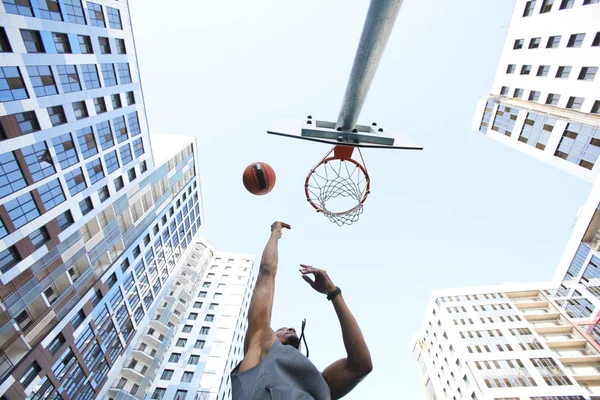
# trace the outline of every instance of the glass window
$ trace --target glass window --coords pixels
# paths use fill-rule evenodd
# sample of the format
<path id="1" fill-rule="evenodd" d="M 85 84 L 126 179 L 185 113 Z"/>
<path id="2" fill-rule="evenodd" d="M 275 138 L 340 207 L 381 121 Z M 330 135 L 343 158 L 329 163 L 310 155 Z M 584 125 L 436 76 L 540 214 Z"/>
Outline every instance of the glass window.
<path id="1" fill-rule="evenodd" d="M 572 66 L 559 66 L 555 77 L 558 78 L 560 78 L 567 79 L 569 76 L 572 68 L 570 67 Z"/>
<path id="2" fill-rule="evenodd" d="M 116 39 L 117 49 L 117 53 L 120 54 L 124 54 L 128 53 L 126 51 L 125 43 L 124 39 Z"/>
<path id="3" fill-rule="evenodd" d="M 80 144 L 81 152 L 85 160 L 86 159 L 98 153 L 96 142 L 93 131 L 91 126 L 78 130 L 74 133 L 77 135 L 79 146 Z"/>
<path id="4" fill-rule="evenodd" d="M 20 129 L 22 135 L 27 134 L 35 132 L 40 130 L 39 124 L 36 115 L 34 111 L 28 111 L 30 112 L 25 112 L 14 114 L 16 120 Z"/>
<path id="5" fill-rule="evenodd" d="M 600 130 L 593 126 L 579 123 L 569 123 L 564 131 L 558 147 L 555 153 L 556 156 L 575 164 L 591 170 L 596 162 L 600 151 Z"/>
<path id="6" fill-rule="evenodd" d="M 172 377 L 174 370 L 166 369 L 162 372 L 161 378 L 159 379 L 164 380 L 170 380 Z"/>
<path id="7" fill-rule="evenodd" d="M 190 313 L 188 319 L 191 320 L 196 320 L 198 316 L 198 313 Z"/>
<path id="8" fill-rule="evenodd" d="M 85 35 L 78 35 L 78 41 L 81 53 L 84 54 L 92 54 L 93 52 L 93 48 L 92 46 L 90 37 Z"/>
<path id="9" fill-rule="evenodd" d="M 99 27 L 106 27 L 102 6 L 98 4 L 88 1 L 87 3 L 88 13 L 91 25 Z"/>
<path id="10" fill-rule="evenodd" d="M 126 93 L 127 103 L 129 105 L 135 104 L 135 99 L 134 92 L 132 91 Z"/>
<path id="11" fill-rule="evenodd" d="M 555 94 L 549 93 L 551 94 L 548 94 L 545 104 L 552 105 L 557 105 L 559 101 L 560 97 L 560 95 L 559 94 Z"/>
<path id="12" fill-rule="evenodd" d="M 106 170 L 107 170 L 109 174 L 114 172 L 115 171 L 120 168 L 119 161 L 117 158 L 117 152 L 115 151 L 111 151 L 111 152 L 105 155 L 104 158 L 104 162 L 106 165 Z"/>
<path id="13" fill-rule="evenodd" d="M 32 194 L 28 192 L 6 203 L 5 207 L 16 229 L 18 229 L 36 218 L 40 215 L 39 211 L 33 199 Z"/>
<path id="14" fill-rule="evenodd" d="M 58 225 L 62 232 L 63 231 L 67 229 L 67 228 L 73 224 L 73 218 L 71 212 L 68 210 L 58 216 L 56 220 L 57 220 Z"/>
<path id="15" fill-rule="evenodd" d="M 33 86 L 36 96 L 39 97 L 54 95 L 58 93 L 53 75 L 51 70 L 49 66 L 28 66 L 27 70 Z"/>
<path id="16" fill-rule="evenodd" d="M 56 171 L 49 151 L 45 142 L 39 142 L 30 146 L 23 147 L 21 150 L 25 159 L 25 161 L 32 176 L 34 182 L 37 182 L 49 176 L 53 175 Z"/>
<path id="17" fill-rule="evenodd" d="M 598 4 L 600 3 L 600 0 L 584 0 L 583 5 Z"/>
<path id="18" fill-rule="evenodd" d="M 85 189 L 87 187 L 82 170 L 81 168 L 77 168 L 72 171 L 65 174 L 65 177 L 71 196 L 73 196 Z"/>
<path id="19" fill-rule="evenodd" d="M 127 118 L 130 130 L 132 136 L 135 136 L 141 133 L 138 116 L 137 112 L 132 112 L 127 115 Z"/>
<path id="20" fill-rule="evenodd" d="M 79 161 L 77 153 L 73 139 L 70 133 L 68 133 L 52 139 L 53 144 L 59 160 L 60 164 L 63 169 L 75 164 Z"/>
<path id="21" fill-rule="evenodd" d="M 111 50 L 110 46 L 109 39 L 105 37 L 99 37 L 98 39 L 102 55 L 103 54 L 111 54 Z"/>
<path id="22" fill-rule="evenodd" d="M 531 0 L 526 3 L 523 15 L 523 17 L 527 17 L 533 15 L 533 13 L 535 6 L 536 0 Z"/>
<path id="23" fill-rule="evenodd" d="M 101 86 L 98 72 L 96 64 L 84 64 L 80 66 L 82 70 L 83 77 L 86 89 L 90 90 L 91 89 L 100 88 Z"/>
<path id="24" fill-rule="evenodd" d="M 119 80 L 120 84 L 132 83 L 130 71 L 128 63 L 117 63 L 117 69 L 119 77 Z"/>
<path id="25" fill-rule="evenodd" d="M 191 355 L 189 359 L 188 364 L 193 365 L 197 365 L 199 361 L 200 356 L 198 355 Z"/>
<path id="26" fill-rule="evenodd" d="M 204 348 L 205 342 L 204 340 L 196 340 L 194 347 L 194 348 L 198 349 L 202 349 Z"/>
<path id="27" fill-rule="evenodd" d="M 582 46 L 583 41 L 585 37 L 585 33 L 581 33 L 577 34 L 572 34 L 569 39 L 567 46 L 569 48 L 578 48 Z"/>
<path id="28" fill-rule="evenodd" d="M 535 49 L 539 48 L 541 41 L 541 37 L 531 38 L 530 40 L 528 48 L 531 49 Z"/>
<path id="29" fill-rule="evenodd" d="M 529 75 L 531 71 L 532 67 L 531 65 L 523 65 L 520 72 L 520 75 Z"/>
<path id="30" fill-rule="evenodd" d="M 191 382 L 193 378 L 194 372 L 189 371 L 185 371 L 182 377 L 181 383 L 182 382 Z"/>
<path id="31" fill-rule="evenodd" d="M 74 112 L 75 115 L 77 120 L 81 119 L 86 118 L 89 116 L 87 109 L 87 107 L 85 101 L 79 101 L 72 103 L 72 104 Z"/>
<path id="32" fill-rule="evenodd" d="M 18 67 L 0 67 L 0 102 L 4 102 L 29 98 L 25 85 Z"/>
<path id="33" fill-rule="evenodd" d="M 102 63 L 101 66 L 102 73 L 105 87 L 117 85 L 117 81 L 114 66 L 114 64 L 108 63 Z"/>
<path id="34" fill-rule="evenodd" d="M 558 365 L 554 359 L 550 358 L 533 358 L 529 360 L 534 365 L 546 383 L 550 386 L 559 386 L 572 385 L 572 383 L 560 366 Z"/>
<path id="35" fill-rule="evenodd" d="M 136 157 L 139 157 L 144 154 L 144 148 L 142 140 L 142 138 L 139 138 L 133 141 L 133 143 L 134 153 Z"/>
<path id="36" fill-rule="evenodd" d="M 3 0 L 4 5 L 7 13 L 26 16 L 33 16 L 33 12 L 30 0 Z"/>
<path id="37" fill-rule="evenodd" d="M 598 114 L 600 114 L 600 100 L 596 100 L 593 105 L 591 111 L 591 113 Z"/>
<path id="38" fill-rule="evenodd" d="M 515 72 L 516 66 L 515 64 L 509 64 L 507 67 L 506 73 L 509 74 L 513 74 Z"/>
<path id="39" fill-rule="evenodd" d="M 121 156 L 121 160 L 124 166 L 133 160 L 131 151 L 130 146 L 129 144 L 124 144 L 126 145 L 120 147 L 119 151 Z"/>
<path id="40" fill-rule="evenodd" d="M 209 331 L 210 331 L 210 327 L 202 327 L 200 331 L 200 334 L 203 335 L 208 335 Z"/>
<path id="41" fill-rule="evenodd" d="M 72 51 L 68 37 L 68 35 L 63 33 L 52 33 L 57 53 L 62 54 L 68 54 L 72 53 Z"/>
<path id="42" fill-rule="evenodd" d="M 547 42 L 546 48 L 558 48 L 561 38 L 561 36 L 559 35 L 557 36 L 550 36 Z"/>
<path id="43" fill-rule="evenodd" d="M 114 184 L 117 191 L 118 191 L 124 187 L 124 183 L 122 177 L 117 177 L 119 178 L 114 179 Z"/>
<path id="44" fill-rule="evenodd" d="M 107 11 L 109 24 L 110 28 L 123 30 L 122 25 L 119 9 L 114 8 L 110 7 L 107 6 Z"/>
<path id="45" fill-rule="evenodd" d="M 600 46 L 600 32 L 597 32 L 594 38 L 592 43 L 592 47 L 596 47 Z"/>
<path id="46" fill-rule="evenodd" d="M 172 353 L 170 356 L 168 361 L 171 362 L 179 362 L 181 355 L 181 353 Z"/>
<path id="47" fill-rule="evenodd" d="M 111 95 L 112 105 L 113 105 L 113 109 L 117 109 L 122 108 L 122 104 L 120 96 L 118 93 L 116 94 Z"/>
<path id="48" fill-rule="evenodd" d="M 164 388 L 156 388 L 152 395 L 151 400 L 163 400 L 166 393 L 166 389 Z"/>
<path id="49" fill-rule="evenodd" d="M 540 14 L 546 13 L 551 11 L 554 1 L 555 0 L 543 0 L 542 3 L 540 11 Z"/>
<path id="50" fill-rule="evenodd" d="M 509 87 L 503 86 L 501 88 L 500 94 L 503 95 L 508 95 L 509 91 Z"/>
<path id="51" fill-rule="evenodd" d="M 94 102 L 96 113 L 99 114 L 106 112 L 107 110 L 105 101 L 103 97 L 97 97 L 99 98 L 94 98 Z"/>
<path id="52" fill-rule="evenodd" d="M 110 197 L 108 186 L 104 186 L 98 190 L 98 194 L 101 201 L 102 203 Z"/>
<path id="53" fill-rule="evenodd" d="M 13 152 L 8 152 L 0 155 L 0 197 L 4 197 L 17 191 L 27 186 L 20 168 L 15 159 Z"/>
<path id="54" fill-rule="evenodd" d="M 21 259 L 17 251 L 14 246 L 11 246 L 6 249 L 0 252 L 0 272 L 5 273 L 17 264 Z"/>
<path id="55" fill-rule="evenodd" d="M 179 389 L 180 390 L 177 390 L 175 395 L 174 400 L 185 400 L 185 399 L 187 395 L 187 390 L 183 390 Z"/>
<path id="56" fill-rule="evenodd" d="M 114 142 L 112 133 L 109 121 L 105 121 L 96 125 L 96 130 L 98 134 L 101 146 L 104 151 L 114 146 Z"/>
<path id="57" fill-rule="evenodd" d="M 185 338 L 179 338 L 176 343 L 176 347 L 184 347 L 186 345 L 187 341 L 187 339 Z"/>
<path id="58" fill-rule="evenodd" d="M 38 188 L 38 192 L 41 198 L 45 208 L 47 212 L 66 200 L 59 180 L 56 179 L 43 185 Z"/>
<path id="59" fill-rule="evenodd" d="M 84 14 L 83 9 L 81 5 L 81 0 L 64 0 L 63 3 L 64 4 L 68 22 L 76 23 L 85 25 L 86 23 Z"/>
<path id="60" fill-rule="evenodd" d="M 40 35 L 39 31 L 21 29 L 21 35 L 24 42 L 27 53 L 45 53 L 45 49 Z"/>
<path id="61" fill-rule="evenodd" d="M 25 388 L 31 384 L 35 379 L 41 371 L 41 367 L 39 365 L 35 360 L 21 376 L 19 379 L 19 381 Z"/>
<path id="62" fill-rule="evenodd" d="M 38 0 L 37 5 L 38 11 L 41 18 L 50 20 L 59 21 L 63 21 L 61 13 L 61 9 L 58 0 Z"/>
<path id="63" fill-rule="evenodd" d="M 559 9 L 561 10 L 566 9 L 570 9 L 572 8 L 574 4 L 574 0 L 562 0 Z"/>
<path id="64" fill-rule="evenodd" d="M 146 161 L 142 161 L 140 164 L 140 171 L 142 174 L 147 171 L 147 166 Z"/>
<path id="65" fill-rule="evenodd" d="M 58 106 L 48 107 L 47 110 L 51 122 L 53 126 L 58 126 L 66 123 L 67 122 L 63 107 L 64 106 L 60 105 Z"/>
<path id="66" fill-rule="evenodd" d="M 136 177 L 135 168 L 130 168 L 128 172 L 128 178 L 130 182 L 131 182 L 136 179 Z M 155 234 L 158 232 L 154 232 Z"/>
<path id="67" fill-rule="evenodd" d="M 88 197 L 79 202 L 80 210 L 81 208 L 82 215 L 85 215 L 92 211 L 94 207 L 90 197 Z"/>
<path id="68" fill-rule="evenodd" d="M 521 88 L 515 88 L 514 90 L 513 97 L 516 98 L 521 98 L 523 96 L 524 90 Z"/>
<path id="69" fill-rule="evenodd" d="M 100 180 L 101 179 L 105 176 L 103 170 L 101 162 L 99 158 L 91 162 L 86 165 L 87 172 L 90 179 L 90 183 L 93 184 Z"/>
<path id="70" fill-rule="evenodd" d="M 540 97 L 541 94 L 540 91 L 532 91 L 534 90 L 530 91 L 530 92 L 528 100 L 531 101 L 538 101 Z"/>
<path id="71" fill-rule="evenodd" d="M 540 77 L 544 77 L 548 75 L 550 68 L 550 66 L 546 65 L 540 65 L 538 68 L 536 76 Z"/>
<path id="72" fill-rule="evenodd" d="M 585 98 L 571 96 L 568 100 L 566 108 L 571 109 L 580 110 L 582 105 L 583 105 L 584 99 Z"/>
<path id="73" fill-rule="evenodd" d="M 1 53 L 8 52 L 12 52 L 12 49 L 4 28 L 0 26 L 0 51 Z"/>
<path id="74" fill-rule="evenodd" d="M 578 80 L 591 81 L 593 81 L 598 70 L 598 67 L 582 67 L 582 68 L 578 77 Z"/>
<path id="75" fill-rule="evenodd" d="M 524 39 L 518 39 L 514 41 L 513 49 L 522 49 L 524 43 Z"/>

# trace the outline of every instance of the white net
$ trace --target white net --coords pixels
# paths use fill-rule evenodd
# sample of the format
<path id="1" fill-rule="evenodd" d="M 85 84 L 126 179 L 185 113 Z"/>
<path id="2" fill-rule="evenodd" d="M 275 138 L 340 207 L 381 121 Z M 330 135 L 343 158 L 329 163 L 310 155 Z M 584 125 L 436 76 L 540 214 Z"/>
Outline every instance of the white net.
<path id="1" fill-rule="evenodd" d="M 363 211 L 363 203 L 369 193 L 369 179 L 364 170 L 357 161 L 331 158 L 321 163 L 311 171 L 306 183 L 306 192 L 307 198 L 318 211 L 323 213 L 329 220 L 340 226 L 352 224 L 358 220 Z"/>

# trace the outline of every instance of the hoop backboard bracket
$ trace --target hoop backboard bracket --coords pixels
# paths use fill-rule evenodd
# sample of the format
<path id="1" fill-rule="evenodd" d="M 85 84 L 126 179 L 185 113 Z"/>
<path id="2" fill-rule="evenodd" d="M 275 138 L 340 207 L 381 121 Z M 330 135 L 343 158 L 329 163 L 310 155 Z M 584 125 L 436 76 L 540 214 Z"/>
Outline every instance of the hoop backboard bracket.
<path id="1" fill-rule="evenodd" d="M 335 146 L 348 146 L 366 148 L 394 149 L 411 150 L 423 150 L 423 148 L 417 144 L 408 136 L 399 132 L 389 131 L 374 123 L 371 125 L 356 125 L 354 129 L 350 130 L 341 130 L 336 129 L 336 123 L 332 122 L 319 120 L 309 117 L 305 120 L 283 120 L 275 121 L 272 126 L 267 132 L 270 134 L 311 141 L 329 144 Z"/>

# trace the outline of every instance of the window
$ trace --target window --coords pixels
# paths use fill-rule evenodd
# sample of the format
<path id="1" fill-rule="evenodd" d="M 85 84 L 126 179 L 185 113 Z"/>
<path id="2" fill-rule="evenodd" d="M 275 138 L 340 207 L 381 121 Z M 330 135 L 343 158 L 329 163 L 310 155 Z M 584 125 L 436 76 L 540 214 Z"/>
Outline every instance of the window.
<path id="1" fill-rule="evenodd" d="M 101 202 L 103 202 L 109 198 L 110 196 L 108 186 L 104 186 L 98 190 L 98 194 Z"/>
<path id="2" fill-rule="evenodd" d="M 7 13 L 26 16 L 33 16 L 33 13 L 31 5 L 30 0 L 4 0 L 3 2 Z"/>
<path id="3" fill-rule="evenodd" d="M 86 159 L 98 153 L 95 137 L 91 127 L 87 127 L 75 131 L 81 149 L 81 153 L 85 159 Z"/>
<path id="4" fill-rule="evenodd" d="M 185 400 L 187 394 L 187 390 L 177 390 L 175 396 L 173 400 Z"/>
<path id="5" fill-rule="evenodd" d="M 24 147 L 21 150 L 28 168 L 32 176 L 34 182 L 37 182 L 47 177 L 52 175 L 56 172 L 51 155 L 45 143 L 46 142 L 39 142 L 33 145 Z"/>
<path id="6" fill-rule="evenodd" d="M 93 50 L 91 42 L 90 37 L 85 35 L 78 35 L 78 41 L 80 49 L 81 54 L 92 54 Z"/>
<path id="7" fill-rule="evenodd" d="M 146 161 L 142 161 L 140 164 L 140 173 L 144 174 L 147 170 L 147 166 Z"/>
<path id="8" fill-rule="evenodd" d="M 505 86 L 502 86 L 501 89 L 500 94 L 503 95 L 507 95 L 509 92 L 509 88 Z"/>
<path id="9" fill-rule="evenodd" d="M 107 110 L 105 101 L 103 97 L 98 97 L 100 98 L 94 98 L 94 103 L 95 109 L 97 114 L 100 114 L 106 112 Z"/>
<path id="10" fill-rule="evenodd" d="M 84 64 L 80 66 L 82 71 L 84 83 L 85 83 L 85 88 L 89 90 L 91 89 L 100 88 L 101 86 L 98 72 L 96 64 Z M 97 113 L 100 113 L 97 108 L 96 107 Z M 94 103 L 96 104 L 96 99 L 94 99 Z"/>
<path id="11" fill-rule="evenodd" d="M 569 39 L 567 46 L 569 48 L 580 48 L 582 45 L 583 41 L 585 37 L 585 33 L 581 33 L 577 34 L 572 34 Z"/>
<path id="12" fill-rule="evenodd" d="M 514 44 L 513 49 L 522 49 L 524 43 L 524 39 L 517 39 Z"/>
<path id="13" fill-rule="evenodd" d="M 560 98 L 560 96 L 559 94 L 555 94 L 549 93 L 551 94 L 548 94 L 545 104 L 552 105 L 557 105 Z"/>
<path id="14" fill-rule="evenodd" d="M 119 77 L 119 80 L 120 84 L 132 83 L 130 71 L 128 63 L 117 63 L 117 69 Z"/>
<path id="15" fill-rule="evenodd" d="M 196 340 L 194 347 L 194 348 L 198 349 L 202 349 L 204 348 L 205 342 L 204 340 Z"/>
<path id="16" fill-rule="evenodd" d="M 222 295 L 222 293 L 215 293 L 214 297 L 213 297 L 215 300 L 220 298 Z"/>
<path id="17" fill-rule="evenodd" d="M 491 128 L 492 130 L 505 135 L 506 136 L 511 136 L 517 116 L 519 112 L 519 109 L 503 105 L 499 105 L 498 109 Z"/>
<path id="18" fill-rule="evenodd" d="M 27 369 L 19 379 L 19 382 L 26 388 L 32 383 L 41 371 L 41 367 L 39 365 L 35 360 Z"/>
<path id="19" fill-rule="evenodd" d="M 170 380 L 172 377 L 174 370 L 166 369 L 165 369 L 162 374 L 160 379 L 163 380 Z"/>
<path id="20" fill-rule="evenodd" d="M 110 63 L 102 63 L 101 66 L 102 73 L 104 82 L 104 86 L 113 86 L 117 85 L 116 75 L 115 72 L 114 65 Z"/>
<path id="21" fill-rule="evenodd" d="M 598 67 L 582 67 L 582 68 L 578 77 L 578 80 L 591 81 L 593 81 L 598 70 Z"/>
<path id="22" fill-rule="evenodd" d="M 136 175 L 135 168 L 132 168 L 128 170 L 128 178 L 130 182 L 134 181 L 136 179 Z M 158 233 L 158 230 L 156 226 L 155 229 L 156 227 L 154 234 Z"/>
<path id="23" fill-rule="evenodd" d="M 203 335 L 208 335 L 209 331 L 210 331 L 210 327 L 202 327 L 200 331 L 200 334 Z"/>
<path id="24" fill-rule="evenodd" d="M 50 343 L 48 347 L 48 351 L 53 355 L 57 354 L 56 353 L 62 346 L 66 341 L 62 333 L 59 333 Z"/>
<path id="25" fill-rule="evenodd" d="M 530 40 L 528 48 L 531 49 L 535 49 L 539 48 L 541 41 L 541 37 L 531 38 Z"/>
<path id="26" fill-rule="evenodd" d="M 584 0 L 583 5 L 598 4 L 600 3 L 600 0 Z"/>
<path id="27" fill-rule="evenodd" d="M 63 231 L 73 224 L 73 218 L 71 212 L 68 210 L 58 216 L 56 220 L 61 231 Z"/>
<path id="28" fill-rule="evenodd" d="M 123 30 L 119 9 L 114 8 L 110 7 L 107 6 L 107 11 L 109 24 L 110 28 Z"/>
<path id="29" fill-rule="evenodd" d="M 600 130 L 593 126 L 579 123 L 568 123 L 564 131 L 558 147 L 554 155 L 572 163 L 591 170 L 596 162 L 600 151 Z"/>
<path id="30" fill-rule="evenodd" d="M 194 372 L 189 371 L 185 371 L 182 377 L 181 383 L 182 382 L 191 382 L 193 378 Z"/>
<path id="31" fill-rule="evenodd" d="M 515 72 L 516 66 L 515 64 L 509 64 L 507 67 L 506 73 L 509 74 L 513 74 Z"/>
<path id="32" fill-rule="evenodd" d="M 136 104 L 135 103 L 135 99 L 134 92 L 132 91 L 126 93 L 127 104 L 130 105 Z"/>
<path id="33" fill-rule="evenodd" d="M 566 79 L 569 77 L 571 70 L 571 66 L 559 66 L 555 77 L 558 78 Z"/>
<path id="34" fill-rule="evenodd" d="M 188 319 L 191 320 L 196 320 L 198 316 L 198 313 L 190 313 Z"/>
<path id="35" fill-rule="evenodd" d="M 521 98 L 523 96 L 524 90 L 521 88 L 515 88 L 513 95 L 514 98 Z"/>
<path id="36" fill-rule="evenodd" d="M 105 27 L 104 15 L 103 13 L 102 6 L 98 4 L 87 1 L 88 14 L 90 19 L 90 23 L 94 26 L 101 27 Z"/>
<path id="37" fill-rule="evenodd" d="M 561 10 L 566 9 L 570 9 L 572 8 L 574 4 L 574 0 L 562 0 L 559 9 Z"/>
<path id="38" fill-rule="evenodd" d="M 557 36 L 550 36 L 547 42 L 546 48 L 557 48 L 560 42 L 561 38 L 561 36 L 559 35 Z"/>
<path id="39" fill-rule="evenodd" d="M 12 48 L 11 47 L 7 36 L 4 28 L 0 26 L 0 52 L 3 53 L 8 52 L 12 52 Z"/>
<path id="40" fill-rule="evenodd" d="M 76 23 L 85 25 L 86 23 L 84 14 L 83 9 L 81 5 L 81 0 L 67 0 L 63 1 L 63 5 L 64 4 L 68 22 Z"/>
<path id="41" fill-rule="evenodd" d="M 29 235 L 29 239 L 30 239 L 32 244 L 35 249 L 39 249 L 41 247 L 49 240 L 49 236 L 45 227 L 41 227 Z"/>
<path id="42" fill-rule="evenodd" d="M 584 98 L 580 97 L 575 97 L 571 96 L 568 100 L 566 108 L 571 109 L 580 110 L 583 103 L 584 102 Z"/>
<path id="43" fill-rule="evenodd" d="M 179 361 L 181 357 L 181 353 L 172 353 L 170 356 L 168 361 L 171 362 L 179 362 Z"/>
<path id="44" fill-rule="evenodd" d="M 205 321 L 209 322 L 212 322 L 214 319 L 214 315 L 208 314 L 207 316 L 206 314 Z"/>
<path id="45" fill-rule="evenodd" d="M 55 287 L 51 284 L 50 286 L 43 291 L 44 295 L 48 301 L 51 305 L 57 300 L 58 296 L 58 294 Z"/>
<path id="46" fill-rule="evenodd" d="M 540 14 L 547 13 L 551 11 L 554 1 L 555 0 L 543 0 L 542 3 L 540 11 Z"/>
<path id="47" fill-rule="evenodd" d="M 200 356 L 198 355 L 191 355 L 189 359 L 188 364 L 193 365 L 197 365 L 199 361 Z"/>
<path id="48" fill-rule="evenodd" d="M 131 150 L 129 144 L 125 144 L 124 146 L 120 147 L 119 151 L 120 151 L 121 158 L 123 165 L 125 165 L 133 160 Z"/>
<path id="49" fill-rule="evenodd" d="M 105 37 L 100 37 L 98 38 L 100 49 L 102 54 L 111 54 L 111 50 L 110 46 L 109 39 Z"/>
<path id="50" fill-rule="evenodd" d="M 596 100 L 593 105 L 592 110 L 591 108 L 591 113 L 598 114 L 600 114 L 600 100 Z"/>
<path id="51" fill-rule="evenodd" d="M 132 112 L 127 115 L 127 118 L 130 130 L 132 136 L 135 136 L 141 133 L 137 112 Z"/>
<path id="52" fill-rule="evenodd" d="M 54 95 L 58 93 L 53 75 L 51 70 L 49 66 L 28 66 L 27 70 L 33 86 L 36 96 L 39 97 Z"/>
<path id="53" fill-rule="evenodd" d="M 531 65 L 523 65 L 520 72 L 520 75 L 529 75 L 531 71 L 532 67 Z"/>
<path id="54" fill-rule="evenodd" d="M 58 21 L 63 21 L 61 13 L 61 9 L 58 0 L 43 0 L 37 2 L 37 5 L 40 17 L 43 19 Z"/>
<path id="55" fill-rule="evenodd" d="M 187 341 L 187 339 L 185 338 L 179 338 L 176 343 L 176 347 L 184 347 L 186 345 Z"/>
<path id="56" fill-rule="evenodd" d="M 40 214 L 34 201 L 31 192 L 28 192 L 6 203 L 5 207 L 16 229 L 18 229 L 39 216 Z"/>
<path id="57" fill-rule="evenodd" d="M 4 102 L 29 98 L 28 94 L 25 88 L 25 85 L 18 67 L 0 67 L 0 102 Z"/>
<path id="58" fill-rule="evenodd" d="M 39 31 L 21 29 L 21 35 L 24 42 L 27 53 L 45 53 L 45 49 Z"/>
<path id="59" fill-rule="evenodd" d="M 200 302 L 196 301 L 193 306 L 193 308 L 201 308 L 203 304 L 204 303 Z"/>
<path id="60" fill-rule="evenodd" d="M 77 153 L 73 139 L 70 133 L 68 133 L 52 139 L 53 144 L 59 160 L 60 164 L 63 169 L 75 164 L 79 161 Z"/>
<path id="61" fill-rule="evenodd" d="M 209 307 L 209 310 L 215 310 L 218 306 L 218 304 L 216 303 L 211 303 Z"/>
<path id="62" fill-rule="evenodd" d="M 152 395 L 151 400 L 163 400 L 166 392 L 166 388 L 162 388 L 158 387 L 160 388 L 156 388 Z"/>
<path id="63" fill-rule="evenodd" d="M 592 43 L 592 47 L 596 47 L 600 46 L 600 32 L 597 32 L 594 38 Z"/>
<path id="64" fill-rule="evenodd" d="M 182 332 L 184 333 L 188 333 L 191 332 L 192 328 L 193 328 L 192 325 L 184 325 Z"/>
<path id="65" fill-rule="evenodd" d="M 127 54 L 126 50 L 125 43 L 124 39 L 116 39 L 117 51 L 118 54 Z"/>
<path id="66" fill-rule="evenodd" d="M 81 119 L 86 118 L 89 116 L 87 109 L 87 107 L 85 101 L 80 101 L 72 103 L 75 116 L 77 120 Z"/>
<path id="67" fill-rule="evenodd" d="M 202 291 L 199 293 L 199 297 L 201 298 L 205 298 L 207 294 L 207 292 Z"/>
<path id="68" fill-rule="evenodd" d="M 14 246 L 11 246 L 6 249 L 0 252 L 0 270 L 3 274 L 8 271 L 17 264 L 21 259 L 17 251 Z"/>
<path id="69" fill-rule="evenodd" d="M 210 288 L 211 286 L 211 282 L 204 282 L 202 286 L 204 288 Z"/>
<path id="70" fill-rule="evenodd" d="M 14 114 L 16 120 L 19 126 L 20 130 L 23 135 L 35 132 L 40 130 L 39 124 L 36 115 L 34 111 L 28 111 L 30 112 L 25 112 Z"/>
<path id="71" fill-rule="evenodd" d="M 112 101 L 113 109 L 117 109 L 122 108 L 122 104 L 120 96 L 121 95 L 117 93 L 112 95 L 111 96 Z M 124 125 L 124 121 L 123 117 L 120 117 L 118 118 L 123 119 L 123 127 Z"/>
<path id="72" fill-rule="evenodd" d="M 572 385 L 571 381 L 556 362 L 553 358 L 535 358 L 530 360 L 534 366 L 538 371 L 543 378 L 546 383 L 550 386 L 555 386 Z"/>
<path id="73" fill-rule="evenodd" d="M 58 126 L 66 123 L 67 122 L 63 107 L 63 106 L 59 105 L 59 106 L 48 107 L 47 110 L 52 126 Z"/>
<path id="74" fill-rule="evenodd" d="M 535 6 L 536 0 L 531 0 L 526 3 L 523 15 L 523 17 L 527 17 L 533 15 L 533 13 Z"/>
<path id="75" fill-rule="evenodd" d="M 87 186 L 81 168 L 77 168 L 72 171 L 65 174 L 65 177 L 71 196 L 73 196 L 85 189 Z"/>
<path id="76" fill-rule="evenodd" d="M 91 162 L 86 165 L 86 167 L 90 181 L 91 185 L 97 182 L 105 176 L 103 170 L 100 158 L 97 158 Z"/>

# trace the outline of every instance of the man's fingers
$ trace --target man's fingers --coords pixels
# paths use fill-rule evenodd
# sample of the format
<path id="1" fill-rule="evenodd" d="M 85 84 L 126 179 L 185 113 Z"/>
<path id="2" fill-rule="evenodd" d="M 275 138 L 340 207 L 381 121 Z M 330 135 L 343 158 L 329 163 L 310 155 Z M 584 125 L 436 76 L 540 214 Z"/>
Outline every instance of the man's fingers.
<path id="1" fill-rule="evenodd" d="M 314 288 L 315 282 L 307 275 L 302 275 L 302 278 Z"/>
<path id="2" fill-rule="evenodd" d="M 291 228 L 291 226 L 289 224 L 282 222 L 281 223 L 282 228 L 292 229 Z"/>

